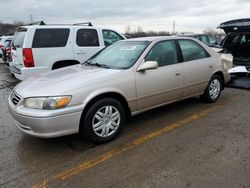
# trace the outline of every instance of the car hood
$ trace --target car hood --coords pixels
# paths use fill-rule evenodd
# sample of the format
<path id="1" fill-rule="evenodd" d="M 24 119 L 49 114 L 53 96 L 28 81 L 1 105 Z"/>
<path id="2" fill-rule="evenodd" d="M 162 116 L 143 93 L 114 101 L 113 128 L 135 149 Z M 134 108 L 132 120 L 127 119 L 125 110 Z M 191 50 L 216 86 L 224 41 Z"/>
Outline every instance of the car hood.
<path id="1" fill-rule="evenodd" d="M 221 29 L 223 29 L 224 30 L 226 34 L 240 32 L 248 31 L 249 33 L 250 29 L 250 18 L 246 18 L 242 19 L 239 19 L 227 21 L 222 23 L 216 28 Z"/>
<path id="2" fill-rule="evenodd" d="M 23 97 L 40 96 L 47 96 L 66 95 L 72 93 L 72 89 L 73 90 L 80 88 L 92 86 L 96 84 L 100 84 L 112 80 L 114 75 L 116 75 L 125 70 L 109 69 L 92 66 L 78 65 L 67 67 L 45 73 L 36 75 L 23 81 L 17 85 L 14 89 L 17 93 Z"/>

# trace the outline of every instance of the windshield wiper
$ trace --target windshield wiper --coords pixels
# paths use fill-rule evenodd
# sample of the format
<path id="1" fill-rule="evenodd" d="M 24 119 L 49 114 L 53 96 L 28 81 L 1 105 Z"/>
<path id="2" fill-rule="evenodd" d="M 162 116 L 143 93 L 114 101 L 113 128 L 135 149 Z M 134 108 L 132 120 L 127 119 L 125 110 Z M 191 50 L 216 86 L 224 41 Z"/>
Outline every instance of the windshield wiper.
<path id="1" fill-rule="evenodd" d="M 91 61 L 88 61 L 84 62 L 84 65 L 91 66 L 95 66 L 104 68 L 108 68 L 106 69 L 111 68 L 109 66 L 105 64 L 95 63 L 91 63 Z"/>
<path id="2" fill-rule="evenodd" d="M 90 65 L 92 65 L 99 66 L 97 67 L 108 68 L 106 69 L 111 68 L 109 66 L 105 64 L 94 63 Z"/>

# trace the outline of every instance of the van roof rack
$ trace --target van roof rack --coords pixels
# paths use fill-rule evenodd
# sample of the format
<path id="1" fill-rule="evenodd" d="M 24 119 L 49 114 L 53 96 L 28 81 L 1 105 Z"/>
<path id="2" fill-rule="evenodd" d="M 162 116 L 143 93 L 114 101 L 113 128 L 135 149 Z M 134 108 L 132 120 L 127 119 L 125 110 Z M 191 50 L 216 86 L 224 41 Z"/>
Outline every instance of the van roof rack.
<path id="1" fill-rule="evenodd" d="M 81 23 L 76 23 L 72 25 L 84 25 L 93 26 L 91 22 L 83 22 Z"/>
<path id="2" fill-rule="evenodd" d="M 46 25 L 44 21 L 37 21 L 39 22 L 35 22 L 28 24 L 31 25 Z"/>

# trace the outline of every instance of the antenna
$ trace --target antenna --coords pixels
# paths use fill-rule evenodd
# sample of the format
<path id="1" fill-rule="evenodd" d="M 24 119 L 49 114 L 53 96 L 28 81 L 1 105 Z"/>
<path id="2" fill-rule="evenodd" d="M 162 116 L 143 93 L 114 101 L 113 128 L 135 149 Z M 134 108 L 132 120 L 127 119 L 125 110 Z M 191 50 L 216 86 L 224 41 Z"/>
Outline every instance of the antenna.
<path id="1" fill-rule="evenodd" d="M 173 34 L 175 34 L 175 31 L 176 23 L 177 22 L 173 21 Z"/>
<path id="2" fill-rule="evenodd" d="M 33 20 L 33 16 L 34 15 L 30 14 L 30 23 L 31 23 L 35 22 Z"/>

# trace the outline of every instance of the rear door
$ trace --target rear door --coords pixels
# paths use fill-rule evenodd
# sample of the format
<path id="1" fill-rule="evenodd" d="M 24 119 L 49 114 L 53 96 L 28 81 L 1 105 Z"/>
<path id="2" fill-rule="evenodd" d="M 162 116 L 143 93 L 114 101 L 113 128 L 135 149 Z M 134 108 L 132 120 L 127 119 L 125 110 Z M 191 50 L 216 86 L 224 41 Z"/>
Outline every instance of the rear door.
<path id="1" fill-rule="evenodd" d="M 186 39 L 182 39 L 178 40 L 179 44 L 182 54 L 183 59 L 184 85 L 184 96 L 186 97 L 191 96 L 195 94 L 203 92 L 213 72 L 213 63 L 210 55 L 201 45 L 196 42 L 192 40 Z"/>
<path id="2" fill-rule="evenodd" d="M 32 46 L 32 50 L 34 61 L 35 67 L 39 67 L 43 69 L 44 69 L 44 71 L 52 69 L 54 63 L 63 60 L 70 60 L 74 58 L 73 53 L 73 48 L 70 42 L 70 38 L 71 30 L 70 28 L 52 27 L 40 28 L 40 27 L 35 30 L 34 34 L 29 36 L 34 36 L 32 42 L 31 40 Z"/>
<path id="3" fill-rule="evenodd" d="M 84 29 L 80 29 L 76 30 L 76 34 L 75 39 L 76 45 L 74 45 L 74 49 L 75 59 L 82 63 L 89 59 L 89 58 L 95 54 L 103 48 L 104 48 L 103 42 L 100 40 L 102 37 L 98 31 L 96 29 L 92 28 L 82 28 Z"/>

